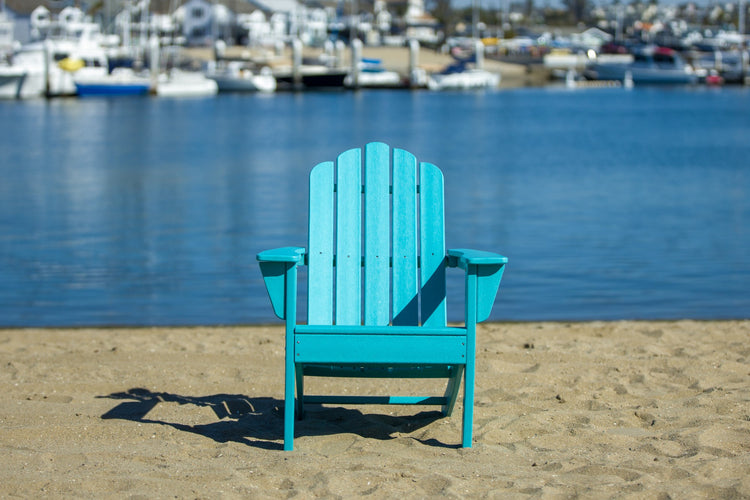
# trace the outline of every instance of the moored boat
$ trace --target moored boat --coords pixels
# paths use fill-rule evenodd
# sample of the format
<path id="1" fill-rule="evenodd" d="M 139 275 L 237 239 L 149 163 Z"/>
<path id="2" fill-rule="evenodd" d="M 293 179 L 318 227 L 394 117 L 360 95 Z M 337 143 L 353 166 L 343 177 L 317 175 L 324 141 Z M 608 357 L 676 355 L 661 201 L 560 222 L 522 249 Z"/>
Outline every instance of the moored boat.
<path id="1" fill-rule="evenodd" d="M 743 85 L 747 70 L 747 62 L 750 57 L 747 51 L 731 50 L 733 51 L 724 51 L 716 50 L 708 53 L 699 53 L 693 60 L 693 64 L 699 80 L 703 80 L 708 84 L 717 84 L 719 80 L 723 83 L 739 84 Z"/>
<path id="2" fill-rule="evenodd" d="M 257 72 L 254 71 L 243 63 L 239 61 L 232 61 L 225 64 L 212 63 L 205 74 L 208 78 L 215 81 L 219 92 L 272 92 L 276 90 L 277 83 L 270 69 L 266 67 Z"/>
<path id="3" fill-rule="evenodd" d="M 74 77 L 81 74 L 102 75 L 107 73 L 108 59 L 105 47 L 111 40 L 102 34 L 100 26 L 86 17 L 80 9 L 73 7 L 67 7 L 62 10 L 56 19 L 51 18 L 48 11 L 41 5 L 32 14 L 32 41 L 24 44 L 14 42 L 10 45 L 2 42 L 5 63 L 2 69 L 3 81 L 0 92 L 3 97 L 28 98 L 38 97 L 71 96 L 76 94 Z M 1 32 L 12 35 L 12 30 L 0 29 Z"/>
<path id="4" fill-rule="evenodd" d="M 175 68 L 165 74 L 160 75 L 156 88 L 156 95 L 163 97 L 192 97 L 211 96 L 217 94 L 218 90 L 218 86 L 216 82 L 208 78 L 202 73 L 179 70 Z"/>
<path id="5" fill-rule="evenodd" d="M 431 75 L 428 79 L 428 88 L 431 90 L 458 90 L 489 89 L 496 88 L 500 82 L 500 75 L 483 70 L 472 69 L 456 73 Z"/>
<path id="6" fill-rule="evenodd" d="M 0 99 L 17 99 L 22 97 L 22 90 L 24 82 L 28 73 L 27 69 L 8 65 L 0 66 Z"/>
<path id="7" fill-rule="evenodd" d="M 404 78 L 397 72 L 386 69 L 380 59 L 364 58 L 356 64 L 357 70 L 346 77 L 344 82 L 347 87 L 360 88 L 406 88 L 409 84 L 408 80 Z"/>
<path id="8" fill-rule="evenodd" d="M 595 62 L 589 65 L 584 74 L 588 79 L 596 80 L 621 81 L 631 78 L 633 84 L 692 84 L 698 82 L 698 77 L 692 67 L 673 49 L 649 46 L 633 51 L 633 61 L 628 63 L 609 62 L 605 63 Z"/>
<path id="9" fill-rule="evenodd" d="M 19 98 L 22 86 L 28 72 L 25 68 L 18 67 L 11 65 L 13 51 L 16 44 L 13 33 L 14 27 L 13 22 L 8 19 L 4 12 L 0 9 L 0 99 L 12 99 Z"/>
<path id="10" fill-rule="evenodd" d="M 64 96 L 72 96 L 76 94 L 74 79 L 75 75 L 87 74 L 100 76 L 106 75 L 108 62 L 103 48 L 95 43 L 82 43 L 72 40 L 49 40 L 31 43 L 23 46 L 12 55 L 11 64 L 4 67 L 1 73 L 5 76 L 24 74 L 22 81 L 15 79 L 7 82 L 10 86 L 2 85 L 0 92 L 4 97 L 26 98 Z M 16 87 L 17 82 L 21 87 Z"/>
<path id="11" fill-rule="evenodd" d="M 469 90 L 497 88 L 500 82 L 500 74 L 484 70 L 484 47 L 481 41 L 475 40 L 472 53 L 467 54 L 456 47 L 450 54 L 454 57 L 455 62 L 445 67 L 441 72 L 428 75 L 427 86 L 430 90 Z"/>
<path id="12" fill-rule="evenodd" d="M 289 90 L 295 90 L 300 88 L 315 89 L 342 89 L 348 73 L 347 69 L 333 68 L 323 65 L 303 65 L 296 69 L 290 68 L 280 68 L 274 75 L 278 85 L 278 89 Z"/>
<path id="13" fill-rule="evenodd" d="M 104 75 L 78 76 L 74 79 L 78 95 L 82 97 L 91 96 L 121 96 L 144 95 L 148 94 L 151 86 L 150 77 L 138 75 L 130 68 L 115 68 L 110 74 Z"/>
<path id="14" fill-rule="evenodd" d="M 486 89 L 496 88 L 500 82 L 500 76 L 499 74 L 476 68 L 468 68 L 465 62 L 461 61 L 444 69 L 442 72 L 429 75 L 427 85 L 430 90 L 463 90 Z"/>

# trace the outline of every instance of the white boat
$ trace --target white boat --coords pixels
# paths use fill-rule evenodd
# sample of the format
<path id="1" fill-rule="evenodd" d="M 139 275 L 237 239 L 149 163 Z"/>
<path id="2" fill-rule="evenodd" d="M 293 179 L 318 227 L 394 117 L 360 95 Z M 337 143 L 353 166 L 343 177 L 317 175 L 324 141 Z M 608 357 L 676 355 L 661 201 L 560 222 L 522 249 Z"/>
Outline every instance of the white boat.
<path id="1" fill-rule="evenodd" d="M 429 75 L 427 85 L 430 90 L 460 90 L 491 89 L 496 88 L 500 82 L 500 76 L 499 74 L 480 69 L 467 69 L 465 68 L 457 71 L 448 71 Z"/>
<path id="2" fill-rule="evenodd" d="M 14 23 L 8 19 L 4 12 L 0 9 L 0 99 L 12 99 L 20 97 L 21 87 L 25 78 L 27 73 L 26 69 L 11 65 L 12 55 L 14 51 L 16 44 L 14 36 Z"/>
<path id="3" fill-rule="evenodd" d="M 275 92 L 277 84 L 270 68 L 266 67 L 262 68 L 260 72 L 255 72 L 239 61 L 232 61 L 225 64 L 210 63 L 206 75 L 210 79 L 215 81 L 219 92 Z"/>
<path id="4" fill-rule="evenodd" d="M 381 60 L 364 58 L 357 65 L 358 70 L 356 74 L 348 74 L 344 81 L 345 86 L 356 88 L 402 88 L 408 86 L 408 82 L 397 72 L 388 70 L 383 67 Z"/>
<path id="5" fill-rule="evenodd" d="M 748 52 L 739 50 L 727 51 L 716 50 L 708 53 L 702 53 L 693 58 L 693 63 L 696 74 L 702 80 L 708 83 L 714 83 L 717 79 L 717 75 L 724 83 L 736 83 L 743 84 L 746 72 L 747 62 L 750 58 Z"/>
<path id="6" fill-rule="evenodd" d="M 11 59 L 15 44 L 14 33 L 13 35 L 14 26 L 13 22 L 8 19 L 4 12 L 0 9 L 0 99 L 18 98 L 20 93 L 21 87 L 28 71 L 23 68 L 11 66 Z"/>
<path id="7" fill-rule="evenodd" d="M 99 75 L 106 75 L 108 70 L 108 60 L 105 50 L 97 41 L 98 26 L 94 27 L 91 23 L 83 23 L 80 31 L 76 31 L 76 37 L 50 38 L 23 45 L 11 55 L 9 64 L 0 73 L 7 77 L 0 90 L 0 96 L 15 98 L 30 98 L 46 96 L 71 96 L 76 94 L 74 75 L 78 74 Z M 11 76 L 20 74 L 25 75 L 20 83 L 16 80 L 12 80 Z M 20 87 L 15 86 L 18 82 Z"/>
<path id="8" fill-rule="evenodd" d="M 120 96 L 145 95 L 149 93 L 151 86 L 151 81 L 149 77 L 137 74 L 130 68 L 121 67 L 123 68 L 116 68 L 109 74 L 104 75 L 86 74 L 76 75 L 75 82 L 77 93 L 80 97 L 95 96 Z"/>
<path id="9" fill-rule="evenodd" d="M 218 93 L 218 86 L 216 81 L 208 78 L 202 73 L 185 71 L 177 69 L 172 69 L 168 73 L 160 75 L 156 86 L 156 95 L 163 97 L 192 97 L 211 96 Z"/>
<path id="10" fill-rule="evenodd" d="M 301 88 L 314 89 L 328 88 L 329 89 L 342 89 L 344 86 L 344 81 L 348 75 L 348 69 L 334 68 L 319 64 L 311 65 L 306 64 L 295 69 L 293 66 L 287 67 L 278 67 L 274 75 L 279 89 L 286 90 L 296 90 Z"/>
<path id="11" fill-rule="evenodd" d="M 430 74 L 427 81 L 427 87 L 431 90 L 468 90 L 497 88 L 500 82 L 500 74 L 483 70 L 484 56 L 484 47 L 481 41 L 475 40 L 472 54 L 466 55 L 464 51 L 455 47 L 451 54 L 457 61 L 444 68 L 442 72 Z"/>
<path id="12" fill-rule="evenodd" d="M 626 85 L 631 84 L 692 84 L 697 82 L 698 77 L 693 68 L 685 62 L 683 58 L 675 51 L 669 48 L 648 46 L 634 51 L 633 56 L 633 61 L 629 63 L 606 63 L 596 62 L 590 65 L 584 73 L 587 78 L 594 80 L 621 81 Z"/>
<path id="13" fill-rule="evenodd" d="M 0 65 L 0 99 L 17 99 L 22 97 L 22 90 L 24 82 L 28 72 L 25 68 L 8 65 Z"/>
<path id="14" fill-rule="evenodd" d="M 23 73 L 25 75 L 19 89 L 15 90 L 14 95 L 6 95 L 4 86 L 3 97 L 30 98 L 49 96 L 71 96 L 76 94 L 74 79 L 74 73 L 79 72 L 93 74 L 107 74 L 107 60 L 103 49 L 92 46 L 80 46 L 75 42 L 67 40 L 48 40 L 43 42 L 37 42 L 23 46 L 20 50 L 13 54 L 12 62 L 4 71 L 5 75 Z"/>

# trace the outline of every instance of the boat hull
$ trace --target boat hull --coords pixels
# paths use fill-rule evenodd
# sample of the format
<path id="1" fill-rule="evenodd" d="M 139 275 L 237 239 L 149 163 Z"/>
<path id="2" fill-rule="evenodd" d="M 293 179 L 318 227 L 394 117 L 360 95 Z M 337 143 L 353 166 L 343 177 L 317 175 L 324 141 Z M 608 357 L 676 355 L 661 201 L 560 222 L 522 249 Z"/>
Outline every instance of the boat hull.
<path id="1" fill-rule="evenodd" d="M 302 68 L 299 77 L 299 82 L 302 88 L 320 89 L 333 88 L 343 89 L 345 80 L 348 74 L 346 70 L 326 69 L 315 69 Z M 296 88 L 295 82 L 295 78 L 292 72 L 285 72 L 283 73 L 277 73 L 275 76 L 279 90 L 288 90 Z"/>
<path id="2" fill-rule="evenodd" d="M 698 77 L 692 66 L 686 64 L 681 55 L 672 49 L 655 46 L 648 46 L 639 48 L 633 52 L 633 61 L 628 63 L 614 63 L 597 61 L 588 68 L 584 74 L 587 78 L 597 80 L 616 80 L 625 82 L 625 85 L 638 84 L 690 84 L 697 83 Z"/>
<path id="3" fill-rule="evenodd" d="M 163 97 L 199 97 L 212 96 L 218 93 L 218 85 L 214 80 L 207 78 L 202 73 L 194 73 L 174 70 L 168 75 L 164 75 L 160 78 L 156 88 L 156 95 Z"/>
<path id="4" fill-rule="evenodd" d="M 75 82 L 77 93 L 80 97 L 93 96 L 123 96 L 144 95 L 150 92 L 151 84 L 150 79 L 142 75 L 138 75 L 131 68 L 115 68 L 112 73 L 104 74 L 89 73 L 89 74 L 76 75 Z"/>
<path id="5" fill-rule="evenodd" d="M 408 82 L 403 79 L 397 72 L 392 71 L 370 72 L 364 72 L 358 73 L 356 81 L 352 74 L 347 76 L 344 83 L 347 87 L 366 88 L 403 88 L 408 87 Z"/>
<path id="6" fill-rule="evenodd" d="M 22 98 L 22 88 L 27 75 L 27 73 L 22 71 L 13 71 L 11 72 L 0 73 L 0 99 L 17 99 Z"/>
<path id="7" fill-rule="evenodd" d="M 683 68 L 677 69 L 645 68 L 627 64 L 602 64 L 593 66 L 587 74 L 591 78 L 597 80 L 611 80 L 624 81 L 627 77 L 629 72 L 633 84 L 691 84 L 696 83 L 698 79 L 697 75 Z"/>
<path id="8" fill-rule="evenodd" d="M 274 77 L 269 75 L 256 75 L 249 77 L 235 77 L 229 76 L 209 75 L 208 77 L 216 82 L 219 92 L 273 92 L 276 88 L 276 81 Z"/>
<path id="9" fill-rule="evenodd" d="M 76 83 L 77 92 L 80 97 L 95 96 L 126 96 L 145 95 L 149 93 L 150 87 L 149 83 L 141 84 L 114 84 L 98 83 L 84 84 Z"/>
<path id="10" fill-rule="evenodd" d="M 490 89 L 497 88 L 500 81 L 500 75 L 482 70 L 467 70 L 465 71 L 443 74 L 430 75 L 428 81 L 427 85 L 430 90 L 461 90 Z"/>

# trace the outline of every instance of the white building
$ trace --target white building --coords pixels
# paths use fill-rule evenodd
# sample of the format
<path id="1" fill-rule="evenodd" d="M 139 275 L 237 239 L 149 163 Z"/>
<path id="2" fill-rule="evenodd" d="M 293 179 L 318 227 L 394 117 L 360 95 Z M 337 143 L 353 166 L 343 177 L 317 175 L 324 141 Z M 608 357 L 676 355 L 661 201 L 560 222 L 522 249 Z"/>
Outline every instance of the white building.
<path id="1" fill-rule="evenodd" d="M 321 45 L 327 39 L 328 21 L 328 14 L 324 9 L 307 7 L 297 0 L 247 0 L 258 9 L 251 14 L 240 16 L 238 21 L 243 30 L 247 30 L 248 44 L 253 45 L 265 45 L 288 41 L 293 38 L 298 38 L 306 45 Z"/>
<path id="2" fill-rule="evenodd" d="M 417 39 L 420 43 L 433 45 L 441 42 L 442 34 L 438 32 L 439 22 L 425 11 L 424 0 L 408 0 L 405 18 L 406 24 L 406 37 L 412 39 Z"/>
<path id="3" fill-rule="evenodd" d="M 210 45 L 213 33 L 212 26 L 213 21 L 212 16 L 211 4 L 205 0 L 190 0 L 177 9 L 177 15 L 182 21 L 182 33 L 185 38 L 187 45 Z"/>
<path id="4" fill-rule="evenodd" d="M 407 10 L 405 15 L 407 22 L 414 20 L 418 20 L 424 17 L 425 13 L 424 0 L 408 0 L 407 5 Z"/>
<path id="5" fill-rule="evenodd" d="M 252 46 L 257 46 L 261 45 L 267 40 L 272 39 L 272 28 L 264 13 L 260 10 L 255 10 L 254 12 L 246 14 L 238 14 L 237 21 L 240 30 L 245 36 L 247 45 Z"/>

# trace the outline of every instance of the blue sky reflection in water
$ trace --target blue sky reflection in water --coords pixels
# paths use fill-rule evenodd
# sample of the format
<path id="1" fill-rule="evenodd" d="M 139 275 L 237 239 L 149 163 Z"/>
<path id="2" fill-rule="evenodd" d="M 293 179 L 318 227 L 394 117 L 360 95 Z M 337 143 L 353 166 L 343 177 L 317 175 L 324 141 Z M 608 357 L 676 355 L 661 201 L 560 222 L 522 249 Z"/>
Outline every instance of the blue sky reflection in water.
<path id="1" fill-rule="evenodd" d="M 3 159 L 0 174 L 0 326 L 150 325 L 259 323 L 273 320 L 254 256 L 261 249 L 306 243 L 307 175 L 312 167 L 346 149 L 381 139 L 440 166 L 446 176 L 447 246 L 499 250 L 511 259 L 492 318 L 508 320 L 747 317 L 750 306 L 750 94 L 746 89 L 594 89 L 575 91 L 547 88 L 485 93 L 378 92 L 286 94 L 187 100 L 154 99 L 70 100 L 0 103 Z M 460 321 L 462 313 L 460 273 L 449 275 L 449 316 Z"/>

